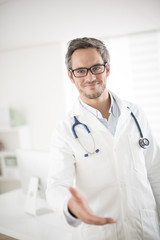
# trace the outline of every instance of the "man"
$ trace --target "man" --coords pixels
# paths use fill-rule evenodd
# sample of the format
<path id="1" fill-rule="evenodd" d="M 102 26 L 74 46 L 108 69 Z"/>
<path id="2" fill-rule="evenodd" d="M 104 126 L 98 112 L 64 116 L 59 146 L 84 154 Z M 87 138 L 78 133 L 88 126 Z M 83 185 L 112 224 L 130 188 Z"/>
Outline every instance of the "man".
<path id="1" fill-rule="evenodd" d="M 52 163 L 48 177 L 47 198 L 50 204 L 54 210 L 64 215 L 68 223 L 73 226 L 77 226 L 81 233 L 81 239 L 108 240 L 132 240 L 130 239 L 156 240 L 160 239 L 159 225 L 160 209 L 160 150 L 153 137 L 145 117 L 141 110 L 135 105 L 121 100 L 107 89 L 106 82 L 110 72 L 110 59 L 108 51 L 105 46 L 100 40 L 91 38 L 80 38 L 72 40 L 69 44 L 66 56 L 66 63 L 70 80 L 75 85 L 79 92 L 79 97 L 72 110 L 54 131 L 52 142 Z M 72 187 L 75 178 L 75 188 Z M 143 140 L 143 133 L 146 138 Z"/>

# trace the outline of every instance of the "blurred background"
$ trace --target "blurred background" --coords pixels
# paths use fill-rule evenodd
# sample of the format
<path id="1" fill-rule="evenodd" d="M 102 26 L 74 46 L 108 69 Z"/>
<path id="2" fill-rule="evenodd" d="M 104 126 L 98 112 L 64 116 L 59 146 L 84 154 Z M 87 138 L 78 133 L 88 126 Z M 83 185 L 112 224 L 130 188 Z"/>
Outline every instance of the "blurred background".
<path id="1" fill-rule="evenodd" d="M 48 151 L 50 148 L 50 140 L 53 129 L 69 109 L 77 95 L 76 91 L 68 79 L 64 61 L 68 41 L 74 38 L 81 37 L 93 37 L 98 38 L 104 41 L 109 50 L 111 57 L 111 73 L 108 79 L 108 88 L 114 92 L 123 99 L 136 102 L 142 107 L 146 114 L 156 138 L 160 141 L 160 36 L 160 0 L 143 0 L 139 1 L 119 0 L 89 0 L 85 1 L 69 0 L 0 0 L 0 127 L 1 171 L 4 175 L 5 165 L 11 166 L 6 171 L 6 176 L 14 175 L 12 167 L 15 163 L 14 152 L 16 148 L 40 150 Z"/>
<path id="2" fill-rule="evenodd" d="M 37 149 L 49 149 L 52 130 L 62 117 L 72 103 L 74 89 L 67 76 L 64 61 L 67 42 L 72 39 L 78 37 L 95 37 L 104 41 L 110 52 L 111 56 L 111 74 L 108 80 L 108 87 L 118 95 L 124 99 L 136 101 L 144 107 L 147 114 L 153 116 L 148 116 L 154 129 L 155 133 L 160 141 L 160 127 L 158 128 L 160 120 L 160 33 L 160 0 L 144 0 L 138 1 L 120 0 L 101 0 L 97 1 L 93 0 L 84 1 L 70 0 L 65 1 L 45 0 L 0 0 L 0 103 L 1 109 L 8 108 L 12 111 L 12 125 L 19 125 L 23 123 L 27 124 L 30 129 L 30 143 L 32 148 Z"/>
<path id="3" fill-rule="evenodd" d="M 45 196 L 46 182 L 50 159 L 49 154 L 51 137 L 53 129 L 65 115 L 79 94 L 68 78 L 65 63 L 65 57 L 68 41 L 80 37 L 93 37 L 104 41 L 111 55 L 111 73 L 107 80 L 107 87 L 121 98 L 139 104 L 145 112 L 154 134 L 160 145 L 160 0 L 83 0 L 79 1 L 75 0 L 0 0 L 0 233 L 11 236 L 15 239 L 71 239 L 71 230 L 65 227 L 54 213 L 34 218 L 24 213 L 24 209 L 35 215 L 37 206 L 43 205 L 41 201 Z M 36 184 L 32 181 L 36 179 Z"/>

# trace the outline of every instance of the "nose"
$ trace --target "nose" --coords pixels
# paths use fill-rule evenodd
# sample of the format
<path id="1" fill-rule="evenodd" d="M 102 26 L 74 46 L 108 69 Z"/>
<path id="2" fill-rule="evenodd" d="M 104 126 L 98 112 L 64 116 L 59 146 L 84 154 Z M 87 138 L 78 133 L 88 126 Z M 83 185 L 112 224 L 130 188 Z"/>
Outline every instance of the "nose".
<path id="1" fill-rule="evenodd" d="M 92 81 L 96 79 L 95 75 L 93 74 L 92 73 L 89 69 L 87 76 L 87 80 L 92 82 Z"/>

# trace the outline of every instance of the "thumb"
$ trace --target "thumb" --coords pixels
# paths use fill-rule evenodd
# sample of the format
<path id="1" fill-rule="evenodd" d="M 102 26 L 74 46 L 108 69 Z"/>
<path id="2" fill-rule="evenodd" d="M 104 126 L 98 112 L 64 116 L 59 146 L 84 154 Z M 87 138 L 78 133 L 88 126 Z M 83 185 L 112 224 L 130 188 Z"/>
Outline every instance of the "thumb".
<path id="1" fill-rule="evenodd" d="M 72 197 L 80 200 L 82 197 L 82 195 L 79 191 L 72 187 L 69 187 L 69 190 L 72 195 Z"/>

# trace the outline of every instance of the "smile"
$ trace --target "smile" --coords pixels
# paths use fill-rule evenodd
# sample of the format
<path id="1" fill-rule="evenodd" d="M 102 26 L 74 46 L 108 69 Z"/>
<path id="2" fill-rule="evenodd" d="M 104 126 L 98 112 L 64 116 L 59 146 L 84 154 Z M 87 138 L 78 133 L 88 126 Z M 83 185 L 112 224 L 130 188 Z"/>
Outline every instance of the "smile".
<path id="1" fill-rule="evenodd" d="M 94 88 L 96 85 L 99 85 L 99 82 L 93 82 L 91 83 L 86 83 L 84 87 Z"/>

